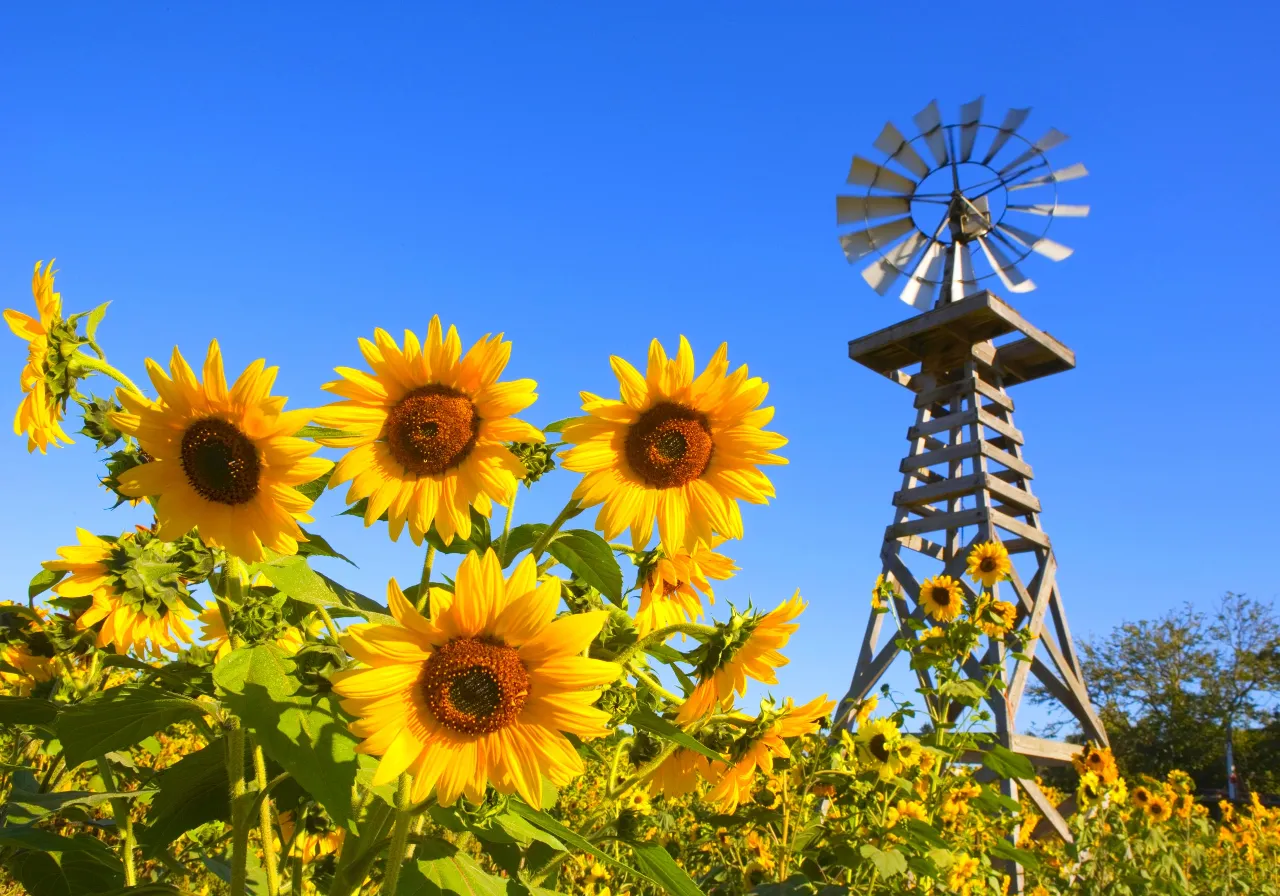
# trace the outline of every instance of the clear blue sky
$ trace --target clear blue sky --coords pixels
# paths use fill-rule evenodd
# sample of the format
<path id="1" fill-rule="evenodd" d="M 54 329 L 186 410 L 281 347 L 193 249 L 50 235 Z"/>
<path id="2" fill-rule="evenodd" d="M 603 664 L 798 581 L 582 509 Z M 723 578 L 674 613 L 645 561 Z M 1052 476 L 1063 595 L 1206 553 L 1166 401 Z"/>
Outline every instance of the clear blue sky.
<path id="1" fill-rule="evenodd" d="M 529 416 L 541 424 L 574 413 L 577 390 L 615 391 L 608 354 L 642 360 L 649 338 L 690 337 L 701 362 L 720 341 L 768 382 L 792 465 L 776 470 L 777 502 L 746 512 L 747 538 L 726 550 L 744 569 L 721 596 L 771 606 L 799 587 L 811 604 L 781 676 L 783 693 L 841 695 L 851 672 L 911 412 L 910 394 L 846 360 L 846 341 L 906 317 L 908 307 L 870 292 L 839 250 L 832 206 L 853 152 L 866 152 L 886 119 L 910 128 L 910 116 L 935 96 L 953 121 L 960 103 L 986 93 L 988 114 L 1030 104 L 1032 132 L 1054 125 L 1073 136 L 1054 161 L 1087 163 L 1092 176 L 1069 187 L 1094 213 L 1054 232 L 1078 251 L 1068 262 L 1029 269 L 1042 288 L 1015 304 L 1077 352 L 1079 369 L 1014 391 L 1074 631 L 1082 636 L 1189 601 L 1206 606 L 1226 589 L 1276 597 L 1275 350 L 1280 293 L 1273 282 L 1278 86 L 1273 16 L 1242 3 L 1178 8 L 1093 3 L 992 5 L 947 15 L 873 4 L 656 4 L 364 5 L 300 4 L 8 4 L 0 19 L 0 305 L 28 310 L 31 265 L 57 255 L 60 291 L 70 311 L 113 301 L 100 335 L 112 361 L 140 378 L 143 356 L 165 357 L 176 343 L 192 357 L 218 336 L 231 369 L 262 356 L 281 367 L 280 388 L 297 407 L 320 403 L 333 366 L 360 362 L 355 340 L 376 328 L 424 330 L 433 312 L 458 325 L 465 342 L 501 329 L 515 342 L 509 375 L 536 377 L 542 397 Z M 38 561 L 73 539 L 76 523 L 107 534 L 124 529 L 130 514 L 106 512 L 90 444 L 29 458 L 22 439 L 0 439 L 7 500 L 0 582 L 18 600 Z M 344 576 L 352 586 L 381 597 L 387 576 L 416 577 L 418 550 L 362 529 L 331 492 L 319 505 L 317 529 L 361 565 Z M 523 498 L 517 514 L 553 514 L 575 479 L 561 472 Z M 0 334 L 6 416 L 17 403 L 21 343 Z"/>

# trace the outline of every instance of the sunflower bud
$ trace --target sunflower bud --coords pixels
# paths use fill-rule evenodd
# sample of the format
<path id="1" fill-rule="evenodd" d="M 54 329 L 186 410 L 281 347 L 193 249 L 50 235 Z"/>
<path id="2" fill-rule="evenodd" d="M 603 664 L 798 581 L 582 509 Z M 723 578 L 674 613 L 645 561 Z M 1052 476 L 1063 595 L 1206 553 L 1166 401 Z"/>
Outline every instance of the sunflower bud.
<path id="1" fill-rule="evenodd" d="M 509 442 L 506 447 L 521 461 L 525 468 L 525 475 L 523 480 L 526 487 L 530 487 L 543 476 L 556 468 L 554 457 L 555 449 L 542 442 Z"/>

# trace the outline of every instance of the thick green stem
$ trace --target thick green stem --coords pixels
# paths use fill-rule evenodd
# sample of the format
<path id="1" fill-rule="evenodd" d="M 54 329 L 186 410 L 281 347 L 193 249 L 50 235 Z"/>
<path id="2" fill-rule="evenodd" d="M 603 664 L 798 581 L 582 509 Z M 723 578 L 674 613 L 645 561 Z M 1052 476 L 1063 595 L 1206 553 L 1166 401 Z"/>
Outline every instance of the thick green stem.
<path id="1" fill-rule="evenodd" d="M 303 896 L 303 860 L 300 850 L 295 852 L 291 865 L 291 892 L 292 896 Z"/>
<path id="2" fill-rule="evenodd" d="M 545 551 L 564 523 L 581 512 L 582 508 L 577 499 L 571 498 L 553 521 L 542 533 L 531 548 L 531 555 L 537 561 Z"/>
<path id="3" fill-rule="evenodd" d="M 129 391 L 143 397 L 143 392 L 124 374 L 104 360 L 77 352 L 72 363 L 73 372 L 88 371 L 95 373 L 101 373 L 117 381 Z"/>
<path id="4" fill-rule="evenodd" d="M 500 563 L 505 569 L 506 563 L 506 549 L 514 513 L 514 505 L 518 489 L 513 490 L 511 500 L 506 509 L 502 533 L 499 540 L 497 550 L 497 555 Z"/>
<path id="5" fill-rule="evenodd" d="M 124 866 L 125 882 L 128 887 L 136 886 L 135 842 L 128 800 L 120 798 L 110 800 L 113 816 L 121 841 L 121 858 Z M 108 760 L 103 756 L 98 758 L 97 765 L 105 787 L 108 792 L 117 792 L 117 785 Z"/>
<path id="6" fill-rule="evenodd" d="M 415 606 L 420 614 L 425 610 L 429 611 L 429 598 L 430 584 L 435 553 L 435 548 L 429 544 L 427 550 L 420 578 L 419 589 Z"/>
<path id="7" fill-rule="evenodd" d="M 316 606 L 327 632 L 332 640 L 337 644 L 340 638 L 340 632 L 326 608 L 322 606 Z"/>
<path id="8" fill-rule="evenodd" d="M 268 896 L 279 896 L 280 889 L 271 817 L 272 809 L 271 799 L 267 793 L 267 780 L 264 754 L 260 745 L 254 742 L 252 747 L 255 777 L 260 796 L 259 809 L 259 832 L 265 859 L 264 863 L 267 880 Z"/>
<path id="9" fill-rule="evenodd" d="M 653 678 L 642 671 L 632 666 L 628 666 L 627 671 L 656 693 L 668 700 L 676 704 L 683 704 L 684 699 L 664 688 Z"/>
<path id="10" fill-rule="evenodd" d="M 685 634 L 697 637 L 708 637 L 716 633 L 715 627 L 692 623 L 682 623 L 668 626 L 655 630 L 637 641 L 614 657 L 613 661 L 623 665 L 635 655 L 651 645 L 664 643 L 667 639 L 676 634 Z"/>
<path id="11" fill-rule="evenodd" d="M 230 888 L 231 896 L 245 896 L 247 884 L 247 860 L 251 805 L 246 795 L 244 754 L 245 748 L 245 733 L 238 720 L 232 717 L 232 726 L 226 734 L 227 771 L 231 789 L 232 845 L 231 863 L 232 867 Z"/>
<path id="12" fill-rule="evenodd" d="M 385 896 L 395 896 L 401 869 L 407 858 L 406 849 L 413 816 L 411 812 L 411 799 L 412 777 L 404 773 L 401 777 L 396 799 L 396 810 L 392 835 L 387 854 L 381 893 Z"/>

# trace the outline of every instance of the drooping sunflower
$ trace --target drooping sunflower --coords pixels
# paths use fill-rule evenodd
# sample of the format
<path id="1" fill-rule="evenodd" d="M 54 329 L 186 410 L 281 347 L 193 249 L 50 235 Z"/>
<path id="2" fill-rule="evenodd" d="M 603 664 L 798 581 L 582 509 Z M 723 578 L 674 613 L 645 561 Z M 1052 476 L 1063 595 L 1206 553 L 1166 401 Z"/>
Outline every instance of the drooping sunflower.
<path id="1" fill-rule="evenodd" d="M 710 603 L 714 604 L 714 593 L 708 579 L 726 580 L 738 569 L 729 558 L 701 545 L 689 551 L 675 552 L 669 556 L 663 551 L 659 550 L 643 579 L 639 606 L 635 618 L 637 632 L 642 638 L 657 629 L 676 624 L 695 621 L 703 616 L 703 608 L 699 592 L 705 593 Z"/>
<path id="2" fill-rule="evenodd" d="M 104 648 L 112 644 L 121 655 L 133 650 L 140 654 L 162 659 L 164 651 L 176 651 L 182 643 L 190 643 L 193 635 L 187 623 L 196 615 L 187 603 L 186 590 L 176 573 L 150 582 L 133 571 L 137 558 L 148 553 L 155 567 L 161 559 L 149 547 L 146 533 L 127 532 L 114 542 L 101 538 L 81 528 L 77 528 L 78 544 L 57 548 L 60 560 L 42 562 L 44 569 L 71 573 L 52 588 L 61 597 L 92 596 L 92 604 L 76 621 L 77 629 L 88 630 L 101 623 L 96 639 L 97 647 Z"/>
<path id="3" fill-rule="evenodd" d="M 613 681 L 621 671 L 616 664 L 580 656 L 606 622 L 607 610 L 554 617 L 560 597 L 559 581 L 551 578 L 539 585 L 534 558 L 526 557 L 505 581 L 497 556 L 489 549 L 483 556 L 468 554 L 458 569 L 454 594 L 433 590 L 429 621 L 416 612 L 393 579 L 388 587 L 389 606 L 399 625 L 356 626 L 343 637 L 343 647 L 367 667 L 335 673 L 332 681 L 345 709 L 357 718 L 350 730 L 363 739 L 359 751 L 382 757 L 373 780 L 375 787 L 407 772 L 413 777 L 412 799 L 424 800 L 434 786 L 439 803 L 450 806 L 464 793 L 471 802 L 480 802 L 488 784 L 505 794 L 517 791 L 531 806 L 541 806 L 542 775 L 561 786 L 584 771 L 581 759 L 563 732 L 587 739 L 606 735 L 609 714 L 591 706 L 600 696 L 599 687 Z"/>
<path id="4" fill-rule="evenodd" d="M 210 648 L 214 650 L 214 662 L 219 661 L 233 649 L 232 642 L 227 624 L 217 603 L 206 604 L 198 619 L 202 626 L 201 637 L 210 643 Z M 289 655 L 297 653 L 306 643 L 306 633 L 293 626 L 277 624 L 271 640 L 285 653 Z M 318 630 L 319 623 L 314 627 L 312 633 Z"/>
<path id="5" fill-rule="evenodd" d="M 761 706 L 761 715 L 733 744 L 730 763 L 706 798 L 727 815 L 735 812 L 739 804 L 750 797 L 757 771 L 767 775 L 773 774 L 774 758 L 790 758 L 791 752 L 785 740 L 816 732 L 835 707 L 825 693 L 798 708 L 790 697 L 776 712 L 769 703 Z"/>
<path id="6" fill-rule="evenodd" d="M 946 575 L 939 575 L 925 580 L 920 586 L 919 599 L 929 617 L 941 622 L 950 622 L 959 616 L 963 608 L 963 593 L 960 581 Z"/>
<path id="7" fill-rule="evenodd" d="M 72 444 L 72 440 L 60 426 L 65 401 L 52 393 L 46 376 L 50 363 L 50 335 L 55 325 L 61 322 L 61 294 L 54 291 L 54 273 L 51 260 L 42 273 L 40 261 L 36 263 L 32 281 L 32 291 L 37 313 L 36 318 L 8 308 L 2 313 L 12 332 L 28 343 L 28 357 L 20 376 L 20 386 L 24 396 L 14 417 L 14 433 L 27 435 L 29 453 L 37 449 L 46 454 L 48 445 Z"/>
<path id="8" fill-rule="evenodd" d="M 732 703 L 734 693 L 744 695 L 748 677 L 766 684 L 777 684 L 775 669 L 790 662 L 779 652 L 800 625 L 792 622 L 806 607 L 797 590 L 792 597 L 764 616 L 734 614 L 729 623 L 719 625 L 716 633 L 694 653 L 700 657 L 697 668 L 698 682 L 677 715 L 677 723 L 684 725 L 714 713 L 718 707 L 729 707 Z"/>
<path id="9" fill-rule="evenodd" d="M 704 755 L 680 746 L 661 763 L 651 779 L 650 784 L 654 791 L 662 794 L 671 800 L 695 791 L 702 785 L 712 780 L 725 767 L 723 762 L 713 762 Z"/>
<path id="10" fill-rule="evenodd" d="M 882 718 L 872 720 L 858 729 L 854 738 L 860 757 L 876 771 L 883 779 L 891 779 L 902 769 L 902 763 L 897 747 L 902 735 L 892 721 Z"/>
<path id="11" fill-rule="evenodd" d="M 1010 574 L 1012 567 L 1009 555 L 1004 545 L 997 541 L 989 541 L 974 546 L 967 558 L 967 574 L 976 582 L 980 582 L 983 587 L 989 588 Z"/>
<path id="12" fill-rule="evenodd" d="M 307 540 L 297 521 L 308 522 L 312 501 L 295 488 L 317 478 L 333 465 L 326 459 L 311 456 L 319 447 L 312 441 L 294 437 L 311 420 L 311 409 L 284 411 L 285 399 L 269 394 L 278 368 L 265 368 L 263 359 L 250 364 L 228 391 L 219 345 L 215 339 L 209 346 L 201 383 L 176 347 L 172 353 L 169 376 L 150 358 L 146 367 L 159 397 L 154 403 L 122 388 L 116 396 L 126 411 L 111 414 L 112 423 L 135 438 L 151 460 L 120 475 L 119 492 L 134 497 L 157 497 L 158 536 L 172 542 L 196 527 L 204 543 L 222 548 L 248 562 L 261 562 L 266 548 L 283 555 L 296 554 L 298 542 Z"/>
<path id="13" fill-rule="evenodd" d="M 985 596 L 979 602 L 974 614 L 974 618 L 981 630 L 990 637 L 996 639 L 1002 638 L 1015 628 L 1017 620 L 1017 610 L 1014 604 L 1001 600 L 990 600 Z"/>
<path id="14" fill-rule="evenodd" d="M 346 435 L 319 439 L 326 446 L 351 448 L 338 462 L 328 487 L 351 483 L 345 498 L 350 504 L 368 498 L 364 519 L 367 527 L 387 513 L 390 537 L 397 541 L 407 522 L 412 540 L 419 545 L 432 524 L 447 545 L 456 535 L 467 539 L 471 531 L 470 507 L 488 517 L 494 503 L 510 505 L 525 466 L 504 443 L 545 441 L 538 429 L 511 416 L 531 406 L 536 399 L 534 380 L 497 381 L 510 357 L 511 343 L 486 335 L 462 356 L 458 333 L 452 325 L 444 336 L 439 317 L 432 317 L 424 343 L 406 329 L 403 350 L 385 330 L 375 330 L 374 342 L 360 338 L 360 349 L 373 374 L 343 367 L 335 369 L 341 378 L 322 387 L 344 399 L 317 411 L 316 422 L 345 431 Z"/>
<path id="15" fill-rule="evenodd" d="M 629 527 L 634 550 L 641 550 L 649 543 L 656 520 L 662 545 L 675 552 L 701 543 L 710 544 L 716 532 L 728 538 L 742 538 L 743 528 L 738 499 L 763 505 L 776 491 L 759 466 L 788 462 L 771 451 L 786 444 L 786 438 L 763 429 L 773 416 L 773 408 L 758 408 L 769 388 L 759 377 L 749 378 L 745 365 L 728 375 L 727 345 L 722 344 L 703 372 L 695 377 L 694 357 L 688 341 L 682 336 L 676 357 L 669 360 L 657 339 L 651 343 L 645 377 L 623 358 L 611 356 L 612 369 L 619 380 L 621 400 L 606 399 L 588 392 L 581 393 L 585 415 L 563 429 L 564 440 L 574 446 L 561 454 L 563 468 L 585 474 L 573 494 L 586 507 L 602 504 L 595 524 L 611 541 Z"/>

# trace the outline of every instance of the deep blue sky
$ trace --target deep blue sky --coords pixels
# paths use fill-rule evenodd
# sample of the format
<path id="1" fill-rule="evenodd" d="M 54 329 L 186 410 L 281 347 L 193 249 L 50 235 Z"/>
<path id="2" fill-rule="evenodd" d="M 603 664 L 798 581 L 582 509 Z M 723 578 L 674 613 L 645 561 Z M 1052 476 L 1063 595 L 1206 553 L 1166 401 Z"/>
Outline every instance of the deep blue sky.
<path id="1" fill-rule="evenodd" d="M 0 19 L 0 305 L 28 310 L 31 264 L 56 255 L 65 307 L 74 311 L 113 301 L 100 335 L 111 359 L 139 379 L 144 355 L 165 358 L 175 343 L 196 357 L 216 335 L 234 373 L 259 355 L 281 366 L 280 389 L 297 407 L 317 404 L 334 365 L 359 363 L 355 339 L 377 327 L 424 330 L 433 312 L 458 325 L 465 342 L 501 329 L 515 342 L 509 375 L 536 377 L 542 398 L 527 416 L 539 424 L 573 414 L 578 389 L 611 393 L 610 352 L 641 362 L 649 339 L 689 336 L 702 362 L 720 341 L 768 382 L 791 466 L 776 470 L 777 502 L 747 511 L 747 539 L 726 549 L 744 569 L 721 596 L 771 606 L 798 587 L 811 602 L 778 689 L 804 699 L 821 690 L 842 694 L 851 671 L 911 413 L 910 394 L 846 360 L 846 341 L 906 317 L 907 306 L 872 293 L 839 252 L 832 208 L 853 152 L 865 152 L 888 118 L 908 130 L 912 114 L 936 96 L 952 121 L 960 103 L 986 93 L 989 118 L 1012 106 L 1034 106 L 1029 132 L 1056 126 L 1073 136 L 1054 162 L 1085 161 L 1092 175 L 1066 192 L 1094 213 L 1054 231 L 1078 251 L 1067 263 L 1029 268 L 1041 288 L 1015 305 L 1077 352 L 1079 369 L 1014 391 L 1074 630 L 1085 635 L 1189 601 L 1206 607 L 1227 588 L 1273 599 L 1276 486 L 1274 215 L 1278 84 L 1271 22 L 1243 3 L 1134 11 L 1129 4 L 994 4 L 947 14 L 873 4 L 657 4 L 621 9 L 590 4 L 352 5 L 9 4 Z M 37 561 L 73 539 L 76 523 L 107 534 L 125 528 L 129 514 L 105 512 L 90 444 L 28 458 L 23 439 L 0 439 L 8 511 L 0 576 L 8 597 L 21 599 Z M 362 529 L 331 492 L 319 506 L 317 529 L 361 564 L 350 585 L 380 596 L 389 575 L 416 578 L 418 550 Z M 574 481 L 561 472 L 522 497 L 517 516 L 554 513 Z M 16 406 L 22 344 L 0 335 L 5 408 Z"/>

